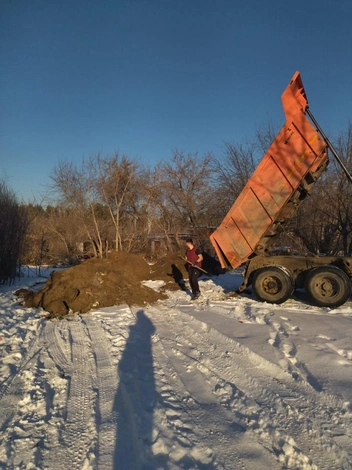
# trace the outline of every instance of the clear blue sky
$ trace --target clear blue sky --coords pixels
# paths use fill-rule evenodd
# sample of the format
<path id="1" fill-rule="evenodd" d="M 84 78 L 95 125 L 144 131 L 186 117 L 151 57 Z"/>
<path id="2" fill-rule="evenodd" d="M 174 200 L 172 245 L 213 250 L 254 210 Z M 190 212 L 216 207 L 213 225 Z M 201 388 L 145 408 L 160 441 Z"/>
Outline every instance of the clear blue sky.
<path id="1" fill-rule="evenodd" d="M 109 155 L 115 150 L 150 163 L 169 158 L 175 148 L 186 152 L 213 153 L 220 157 L 224 141 L 240 142 L 251 136 L 255 128 L 270 121 L 281 126 L 284 120 L 280 96 L 295 71 L 301 72 L 312 111 L 331 138 L 345 127 L 352 118 L 352 0 L 297 0 L 293 2 L 278 0 L 114 0 L 100 1 L 78 0 L 1 0 L 0 9 L 0 171 L 17 195 L 26 199 L 43 192 L 56 163 L 64 159 L 80 163 L 82 159 L 98 153 Z"/>

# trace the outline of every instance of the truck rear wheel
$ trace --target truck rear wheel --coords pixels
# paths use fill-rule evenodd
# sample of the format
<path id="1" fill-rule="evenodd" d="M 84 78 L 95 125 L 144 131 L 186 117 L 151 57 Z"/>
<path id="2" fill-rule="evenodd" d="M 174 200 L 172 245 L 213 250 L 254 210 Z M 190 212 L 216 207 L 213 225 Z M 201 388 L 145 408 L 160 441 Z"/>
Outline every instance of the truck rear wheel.
<path id="1" fill-rule="evenodd" d="M 315 268 L 309 272 L 305 281 L 305 289 L 311 300 L 314 305 L 318 306 L 333 307 L 337 307 L 345 303 L 349 298 L 351 294 L 351 285 L 349 277 L 340 269 L 335 266 L 328 265 Z"/>
<path id="2" fill-rule="evenodd" d="M 291 295 L 294 289 L 294 282 L 288 270 L 280 266 L 266 266 L 255 271 L 252 282 L 253 290 L 256 296 L 259 300 L 277 304 L 285 302 Z"/>

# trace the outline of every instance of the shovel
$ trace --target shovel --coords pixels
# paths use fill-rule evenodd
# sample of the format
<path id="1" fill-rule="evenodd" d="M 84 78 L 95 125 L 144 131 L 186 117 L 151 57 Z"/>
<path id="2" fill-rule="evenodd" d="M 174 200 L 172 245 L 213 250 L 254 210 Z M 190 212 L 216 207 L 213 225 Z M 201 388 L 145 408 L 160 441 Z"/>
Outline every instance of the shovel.
<path id="1" fill-rule="evenodd" d="M 193 267 L 194 267 L 199 270 L 207 274 L 210 274 L 207 271 L 202 268 L 190 263 L 187 259 L 188 258 L 183 257 L 179 255 L 179 258 L 185 261 Z"/>

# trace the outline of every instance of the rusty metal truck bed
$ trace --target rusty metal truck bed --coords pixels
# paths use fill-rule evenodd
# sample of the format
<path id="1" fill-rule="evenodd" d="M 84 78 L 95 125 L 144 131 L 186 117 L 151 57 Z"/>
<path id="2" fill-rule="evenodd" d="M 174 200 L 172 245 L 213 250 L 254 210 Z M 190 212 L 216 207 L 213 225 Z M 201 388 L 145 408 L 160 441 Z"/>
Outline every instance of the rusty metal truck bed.
<path id="1" fill-rule="evenodd" d="M 308 102 L 299 72 L 296 72 L 282 95 L 282 102 L 286 118 L 286 122 L 274 140 L 246 185 L 220 225 L 210 237 L 212 243 L 223 267 L 230 267 L 235 268 L 244 263 L 256 254 L 264 254 L 282 228 L 284 224 L 295 212 L 328 164 L 327 145 L 307 118 L 306 113 Z"/>

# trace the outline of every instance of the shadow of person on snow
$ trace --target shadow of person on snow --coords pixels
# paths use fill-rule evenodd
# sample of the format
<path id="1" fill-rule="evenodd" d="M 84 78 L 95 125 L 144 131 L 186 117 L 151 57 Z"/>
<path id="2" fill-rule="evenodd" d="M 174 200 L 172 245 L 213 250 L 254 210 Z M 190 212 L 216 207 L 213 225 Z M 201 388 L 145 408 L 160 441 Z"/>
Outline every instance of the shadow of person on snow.
<path id="1" fill-rule="evenodd" d="M 153 441 L 153 413 L 157 398 L 155 387 L 151 341 L 155 328 L 153 324 L 145 314 L 143 310 L 139 310 L 136 315 L 137 319 L 135 324 L 131 326 L 129 334 L 124 351 L 118 365 L 119 386 L 116 394 L 113 408 L 117 414 L 118 423 L 113 468 L 121 470 L 135 470 L 151 468 L 153 459 L 151 448 Z"/>
<path id="2" fill-rule="evenodd" d="M 168 273 L 168 276 L 172 277 L 174 279 L 175 283 L 179 286 L 181 290 L 185 291 L 188 295 L 192 295 L 191 291 L 187 288 L 185 283 L 184 276 L 182 272 L 175 264 L 171 264 L 171 273 Z M 187 266 L 186 264 L 185 267 Z"/>
<path id="3" fill-rule="evenodd" d="M 171 273 L 168 274 L 168 276 L 172 277 L 176 283 L 180 286 L 181 289 L 184 289 L 184 277 L 181 271 L 175 264 L 171 264 Z"/>

